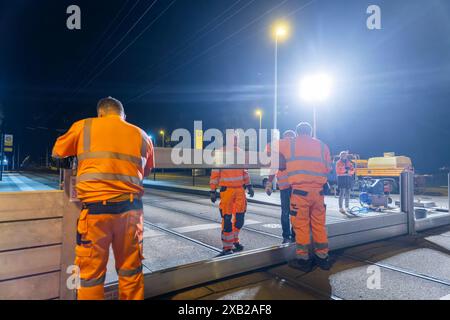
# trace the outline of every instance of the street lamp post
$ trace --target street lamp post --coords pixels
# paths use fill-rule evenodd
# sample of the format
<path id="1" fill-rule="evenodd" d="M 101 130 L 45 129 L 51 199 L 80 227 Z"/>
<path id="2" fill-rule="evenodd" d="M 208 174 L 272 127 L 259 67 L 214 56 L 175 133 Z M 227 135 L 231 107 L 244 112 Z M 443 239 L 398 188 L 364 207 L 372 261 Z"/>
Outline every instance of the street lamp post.
<path id="1" fill-rule="evenodd" d="M 275 38 L 275 44 L 274 65 L 274 97 L 273 118 L 274 122 L 273 127 L 275 131 L 277 128 L 277 116 L 278 108 L 277 110 L 278 98 L 278 33 L 277 31 Z"/>
<path id="2" fill-rule="evenodd" d="M 260 117 L 259 118 L 259 131 L 263 130 L 262 129 L 262 111 L 259 109 L 255 111 L 256 116 Z"/>
<path id="3" fill-rule="evenodd" d="M 275 40 L 274 61 L 274 101 L 273 112 L 274 116 L 273 121 L 274 119 L 273 129 L 277 131 L 277 124 L 278 102 L 278 49 L 279 41 L 283 40 L 288 36 L 288 32 L 289 28 L 286 22 L 276 22 L 273 28 L 273 31 Z"/>
<path id="4" fill-rule="evenodd" d="M 165 132 L 164 130 L 160 130 L 160 134 L 162 137 L 162 148 L 166 147 L 165 146 Z M 165 174 L 164 173 L 164 169 L 161 169 L 161 173 Z"/>
<path id="5" fill-rule="evenodd" d="M 278 47 L 279 41 L 284 40 L 288 35 L 289 28 L 287 22 L 281 21 L 283 22 L 278 22 L 274 24 L 273 28 L 273 32 L 275 39 L 274 63 L 274 99 L 273 114 L 273 118 L 274 124 L 273 125 L 274 133 L 278 129 L 277 124 L 278 102 Z M 273 190 L 276 190 L 277 186 L 277 180 L 276 175 L 273 180 Z"/>
<path id="6" fill-rule="evenodd" d="M 161 129 L 160 134 L 162 137 L 162 146 L 164 149 L 165 145 L 165 140 L 164 142 L 165 138 L 165 133 L 163 129 L 162 131 Z"/>

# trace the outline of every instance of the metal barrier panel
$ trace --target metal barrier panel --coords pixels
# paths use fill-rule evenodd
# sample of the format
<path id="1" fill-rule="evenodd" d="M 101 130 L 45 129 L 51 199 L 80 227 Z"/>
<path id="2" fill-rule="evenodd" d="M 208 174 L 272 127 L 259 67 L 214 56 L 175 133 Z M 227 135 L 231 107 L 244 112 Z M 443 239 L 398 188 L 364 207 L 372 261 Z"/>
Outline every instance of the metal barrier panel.
<path id="1" fill-rule="evenodd" d="M 400 177 L 400 206 L 401 212 L 405 212 L 407 216 L 408 226 L 408 234 L 412 235 L 416 233 L 415 226 L 414 200 L 414 174 L 411 172 L 403 172 Z"/>

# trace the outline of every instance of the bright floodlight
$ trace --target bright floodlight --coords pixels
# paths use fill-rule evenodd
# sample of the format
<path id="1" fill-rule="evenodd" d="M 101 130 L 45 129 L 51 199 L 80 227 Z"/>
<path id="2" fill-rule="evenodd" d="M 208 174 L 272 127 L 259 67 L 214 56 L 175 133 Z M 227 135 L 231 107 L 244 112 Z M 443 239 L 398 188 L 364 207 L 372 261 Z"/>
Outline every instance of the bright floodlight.
<path id="1" fill-rule="evenodd" d="M 288 37 L 289 35 L 289 26 L 287 22 L 281 21 L 275 23 L 272 28 L 273 28 L 273 32 L 274 36 L 277 41 L 282 40 Z"/>
<path id="2" fill-rule="evenodd" d="M 259 109 L 258 108 L 255 112 L 255 113 L 257 116 L 261 116 L 262 115 L 262 111 Z"/>
<path id="3" fill-rule="evenodd" d="M 333 80 L 329 75 L 321 73 L 322 74 L 317 74 L 305 76 L 302 80 L 300 84 L 300 95 L 302 99 L 308 102 L 318 102 L 325 101 L 329 96 L 331 92 L 333 84 Z"/>

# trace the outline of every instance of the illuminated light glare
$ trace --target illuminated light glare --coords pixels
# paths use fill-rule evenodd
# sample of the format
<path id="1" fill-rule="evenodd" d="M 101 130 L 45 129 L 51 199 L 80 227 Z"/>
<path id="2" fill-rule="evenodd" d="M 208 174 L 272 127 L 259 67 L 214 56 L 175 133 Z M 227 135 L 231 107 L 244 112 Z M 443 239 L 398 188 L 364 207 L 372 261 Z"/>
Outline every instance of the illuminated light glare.
<path id="1" fill-rule="evenodd" d="M 287 22 L 281 21 L 283 22 L 277 22 L 273 25 L 272 29 L 273 35 L 277 41 L 286 39 L 289 35 L 290 30 L 289 25 Z"/>
<path id="2" fill-rule="evenodd" d="M 304 77 L 301 81 L 300 86 L 300 96 L 304 101 L 311 102 L 321 102 L 326 100 L 330 95 L 332 90 L 333 84 L 333 80 L 329 75 L 322 73 L 318 74 L 310 75 Z"/>

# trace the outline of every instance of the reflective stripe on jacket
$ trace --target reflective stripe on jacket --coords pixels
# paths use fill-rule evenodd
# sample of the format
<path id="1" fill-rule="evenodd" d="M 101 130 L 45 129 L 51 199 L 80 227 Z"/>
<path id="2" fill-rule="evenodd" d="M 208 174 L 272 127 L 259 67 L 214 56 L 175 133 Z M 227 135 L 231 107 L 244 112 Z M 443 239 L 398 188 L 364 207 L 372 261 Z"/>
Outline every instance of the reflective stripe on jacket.
<path id="1" fill-rule="evenodd" d="M 284 159 L 289 183 L 294 189 L 297 187 L 312 188 L 321 189 L 327 181 L 327 175 L 331 170 L 331 161 L 330 152 L 328 146 L 319 140 L 308 136 L 299 136 L 294 139 L 280 140 L 280 153 Z"/>
<path id="2" fill-rule="evenodd" d="M 218 186 L 223 187 L 241 187 L 244 185 L 250 185 L 250 179 L 247 170 L 243 169 L 215 169 L 211 171 L 210 184 L 211 190 L 215 190 Z"/>
<path id="3" fill-rule="evenodd" d="M 78 156 L 77 185 L 78 198 L 84 202 L 90 202 L 107 200 L 125 194 L 143 194 L 142 182 L 145 175 L 149 174 L 154 165 L 153 148 L 151 141 L 143 130 L 124 121 L 118 116 L 113 115 L 105 117 L 85 119 L 74 123 L 67 133 L 57 139 L 53 151 L 53 156 L 61 158 L 71 156 Z"/>

